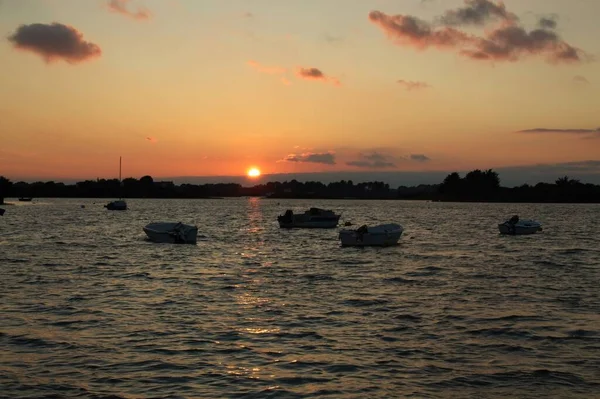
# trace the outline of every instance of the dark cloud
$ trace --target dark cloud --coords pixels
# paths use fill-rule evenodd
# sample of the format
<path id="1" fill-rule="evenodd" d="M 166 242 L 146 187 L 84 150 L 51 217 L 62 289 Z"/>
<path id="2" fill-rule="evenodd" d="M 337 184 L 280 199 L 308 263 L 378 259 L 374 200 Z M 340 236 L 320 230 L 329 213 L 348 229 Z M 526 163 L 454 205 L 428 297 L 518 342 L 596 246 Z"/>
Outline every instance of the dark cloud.
<path id="1" fill-rule="evenodd" d="M 492 20 L 518 20 L 514 14 L 507 11 L 505 5 L 501 2 L 496 3 L 488 0 L 464 0 L 465 7 L 446 11 L 439 19 L 441 23 L 452 26 L 469 25 L 483 25 Z"/>
<path id="2" fill-rule="evenodd" d="M 138 20 L 146 20 L 150 19 L 152 15 L 149 10 L 142 7 L 137 7 L 137 10 L 134 11 L 129 9 L 128 4 L 131 0 L 108 0 L 107 5 L 109 10 L 116 13 Z"/>
<path id="3" fill-rule="evenodd" d="M 448 11 L 440 18 L 455 25 L 474 24 L 482 24 L 490 18 L 503 18 L 502 24 L 493 29 L 486 31 L 482 37 L 467 33 L 449 26 L 435 27 L 430 23 L 412 16 L 402 15 L 389 15 L 379 11 L 370 11 L 369 16 L 370 21 L 380 27 L 390 40 L 400 46 L 412 46 L 423 50 L 432 47 L 456 51 L 461 55 L 476 60 L 505 61 L 516 61 L 527 56 L 544 56 L 550 63 L 563 62 L 580 62 L 590 58 L 583 51 L 567 43 L 552 29 L 540 28 L 528 31 L 520 25 L 516 16 L 506 10 L 502 3 L 495 3 L 485 0 L 466 0 L 467 7 Z"/>
<path id="4" fill-rule="evenodd" d="M 570 134 L 577 135 L 596 134 L 600 134 L 600 128 L 592 129 L 567 129 L 545 128 L 536 128 L 532 129 L 521 130 L 516 133 L 533 133 L 542 134 L 549 133 Z"/>
<path id="5" fill-rule="evenodd" d="M 411 160 L 418 162 L 427 162 L 431 160 L 430 158 L 423 154 L 411 154 L 410 157 Z"/>
<path id="6" fill-rule="evenodd" d="M 366 154 L 362 154 L 360 160 L 352 161 L 346 163 L 346 165 L 358 167 L 362 168 L 379 169 L 386 168 L 395 167 L 394 163 L 390 161 L 390 157 L 377 152 Z"/>
<path id="7" fill-rule="evenodd" d="M 298 68 L 297 74 L 301 77 L 307 79 L 324 80 L 326 79 L 324 73 L 320 70 L 316 68 L 310 67 L 312 68 L 304 68 L 300 67 L 302 68 Z"/>
<path id="8" fill-rule="evenodd" d="M 369 14 L 369 20 L 380 27 L 392 41 L 399 45 L 408 45 L 424 49 L 430 47 L 447 47 L 451 48 L 467 43 L 472 40 L 470 35 L 450 27 L 445 27 L 438 29 L 433 29 L 429 23 L 412 16 L 396 15 L 388 15 L 379 11 L 371 11 Z"/>
<path id="9" fill-rule="evenodd" d="M 557 22 L 555 18 L 547 17 L 541 17 L 538 22 L 538 27 L 542 29 L 555 29 L 557 25 Z"/>
<path id="10" fill-rule="evenodd" d="M 423 89 L 431 87 L 428 83 L 424 82 L 414 81 L 398 80 L 397 83 L 404 87 L 407 91 L 409 91 Z"/>
<path id="11" fill-rule="evenodd" d="M 461 54 L 473 59 L 482 60 L 507 61 L 516 61 L 527 55 L 545 55 L 548 61 L 555 62 L 582 62 L 586 55 L 580 50 L 561 40 L 557 33 L 551 30 L 537 29 L 527 32 L 523 27 L 515 25 L 509 25 L 500 27 L 489 32 L 485 38 L 478 38 L 472 42 L 472 48 L 468 48 L 461 51 Z"/>
<path id="12" fill-rule="evenodd" d="M 290 154 L 283 159 L 283 161 L 292 162 L 297 162 L 316 163 L 332 165 L 336 164 L 335 159 L 335 154 L 328 152 L 324 153 L 312 153 L 294 154 Z"/>
<path id="13" fill-rule="evenodd" d="M 8 38 L 15 48 L 35 53 L 41 56 L 48 62 L 61 59 L 69 63 L 74 64 L 87 60 L 101 56 L 102 52 L 100 47 L 94 43 L 88 42 L 83 39 L 83 34 L 76 29 L 70 26 L 58 23 L 47 24 L 35 23 L 34 24 L 22 25 L 11 35 Z"/>
<path id="14" fill-rule="evenodd" d="M 335 85 L 341 85 L 340 81 L 336 78 L 325 75 L 320 69 L 312 67 L 307 68 L 299 67 L 296 72 L 296 74 L 299 78 L 307 80 L 313 80 L 333 83 Z"/>

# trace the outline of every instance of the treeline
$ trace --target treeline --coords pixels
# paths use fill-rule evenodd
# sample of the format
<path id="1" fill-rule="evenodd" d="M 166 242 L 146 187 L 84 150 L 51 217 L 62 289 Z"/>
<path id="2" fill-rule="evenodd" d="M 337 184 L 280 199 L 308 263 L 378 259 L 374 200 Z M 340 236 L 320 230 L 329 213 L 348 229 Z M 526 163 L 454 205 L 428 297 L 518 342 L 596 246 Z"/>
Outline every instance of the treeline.
<path id="1" fill-rule="evenodd" d="M 171 182 L 156 181 L 150 176 L 145 176 L 140 179 L 128 178 L 120 182 L 116 179 L 107 180 L 103 179 L 89 180 L 70 185 L 54 182 L 14 183 L 0 175 L 0 201 L 5 197 L 35 197 L 94 198 L 199 198 L 261 196 L 277 198 L 362 199 L 411 199 L 441 201 L 537 202 L 577 202 L 600 203 L 600 185 L 584 184 L 577 180 L 566 177 L 559 178 L 554 184 L 542 183 L 511 188 L 501 187 L 499 175 L 490 169 L 485 171 L 474 170 L 462 177 L 457 173 L 450 173 L 441 184 L 391 188 L 387 183 L 377 181 L 354 184 L 350 179 L 326 184 L 319 182 L 301 182 L 294 180 L 282 182 L 271 182 L 250 187 L 244 187 L 239 184 L 206 184 L 200 185 L 186 184 L 176 185 Z"/>

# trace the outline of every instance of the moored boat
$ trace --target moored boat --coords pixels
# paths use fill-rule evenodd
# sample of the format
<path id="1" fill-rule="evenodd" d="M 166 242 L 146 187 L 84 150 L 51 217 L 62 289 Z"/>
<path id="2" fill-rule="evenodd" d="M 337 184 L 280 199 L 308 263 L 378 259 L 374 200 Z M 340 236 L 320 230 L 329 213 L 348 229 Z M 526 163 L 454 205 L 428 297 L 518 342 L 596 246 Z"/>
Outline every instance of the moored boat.
<path id="1" fill-rule="evenodd" d="M 301 214 L 296 214 L 291 210 L 288 209 L 283 215 L 278 216 L 278 223 L 281 228 L 335 228 L 338 224 L 341 216 L 332 211 L 313 207 Z"/>
<path id="2" fill-rule="evenodd" d="M 403 232 L 403 228 L 400 224 L 390 223 L 388 224 L 383 224 L 371 227 L 364 225 L 357 229 L 344 229 L 340 231 L 339 236 L 342 246 L 389 246 L 397 244 Z"/>
<path id="3" fill-rule="evenodd" d="M 151 241 L 159 243 L 193 244 L 196 244 L 198 230 L 197 226 L 188 225 L 180 222 L 156 222 L 146 225 L 143 229 L 146 234 Z"/>
<path id="4" fill-rule="evenodd" d="M 127 205 L 126 201 L 122 200 L 114 200 L 116 201 L 112 201 L 105 205 L 103 206 L 109 210 L 127 210 Z"/>
<path id="5" fill-rule="evenodd" d="M 501 234 L 512 235 L 527 235 L 534 234 L 539 231 L 542 231 L 541 223 L 534 220 L 525 219 L 521 219 L 516 215 L 510 219 L 497 225 Z"/>

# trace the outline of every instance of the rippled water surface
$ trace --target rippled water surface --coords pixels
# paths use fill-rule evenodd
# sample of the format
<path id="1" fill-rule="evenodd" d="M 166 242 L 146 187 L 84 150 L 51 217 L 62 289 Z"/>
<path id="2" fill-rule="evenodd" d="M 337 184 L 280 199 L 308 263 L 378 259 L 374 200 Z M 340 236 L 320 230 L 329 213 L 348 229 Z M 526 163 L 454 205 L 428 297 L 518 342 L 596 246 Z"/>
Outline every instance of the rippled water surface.
<path id="1" fill-rule="evenodd" d="M 102 208 L 103 200 L 37 200 L 5 206 L 6 213 L 0 220 L 0 397 L 95 398 L 277 398 L 325 397 L 340 398 L 442 397 L 598 397 L 600 390 L 600 211 L 599 205 L 462 204 L 390 201 L 283 201 L 253 198 L 214 200 L 129 200 L 128 212 L 110 212 Z M 275 217 L 287 208 L 298 210 L 317 205 L 344 213 L 342 218 L 356 223 L 399 222 L 406 229 L 399 246 L 388 248 L 340 248 L 336 230 L 279 230 Z M 196 246 L 147 243 L 141 227 L 149 222 L 170 220 L 197 223 L 203 237 Z M 542 221 L 545 231 L 532 237 L 500 237 L 495 224 L 514 213 Z"/>

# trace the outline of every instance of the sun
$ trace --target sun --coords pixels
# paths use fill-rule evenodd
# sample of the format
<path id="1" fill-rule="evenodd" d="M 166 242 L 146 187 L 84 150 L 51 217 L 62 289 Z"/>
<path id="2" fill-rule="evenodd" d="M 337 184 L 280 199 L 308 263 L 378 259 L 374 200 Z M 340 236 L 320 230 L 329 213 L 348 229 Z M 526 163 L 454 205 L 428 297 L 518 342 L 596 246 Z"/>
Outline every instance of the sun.
<path id="1" fill-rule="evenodd" d="M 248 170 L 247 175 L 252 178 L 259 177 L 261 174 L 260 170 L 257 168 L 253 167 Z"/>

